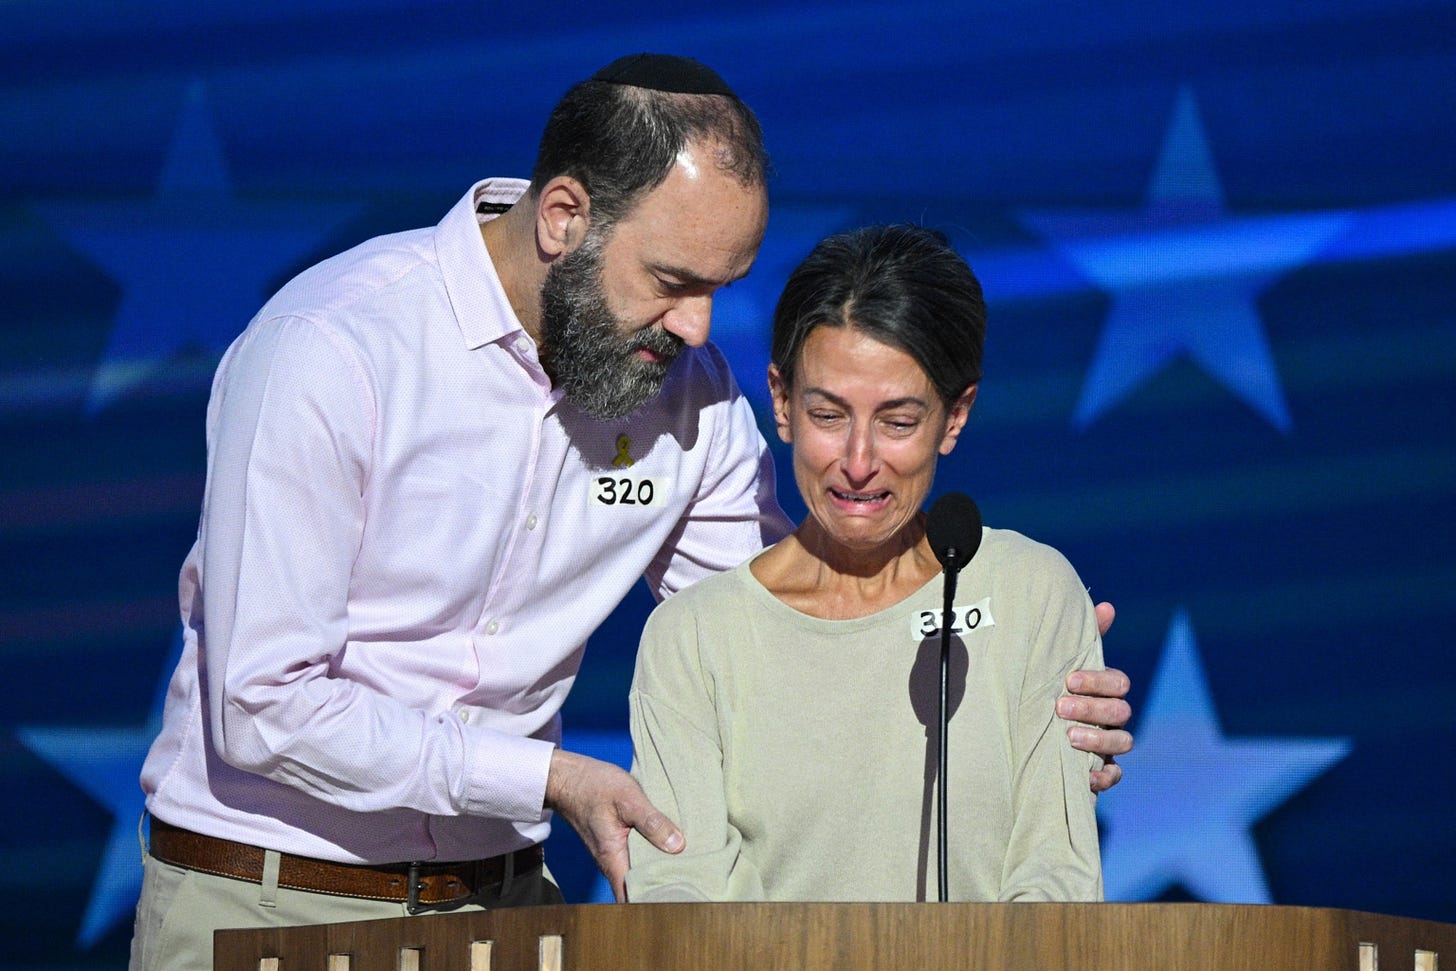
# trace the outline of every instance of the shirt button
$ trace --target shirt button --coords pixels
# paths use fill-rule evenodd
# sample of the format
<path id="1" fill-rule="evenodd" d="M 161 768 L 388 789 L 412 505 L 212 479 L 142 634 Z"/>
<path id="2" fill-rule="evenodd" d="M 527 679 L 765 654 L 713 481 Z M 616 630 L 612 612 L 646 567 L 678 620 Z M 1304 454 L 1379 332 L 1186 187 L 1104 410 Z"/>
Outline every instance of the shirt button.
<path id="1" fill-rule="evenodd" d="M 538 523 L 538 517 L 534 514 L 529 514 L 525 521 L 526 528 L 529 530 L 534 530 Z"/>
<path id="2" fill-rule="evenodd" d="M 487 623 L 485 630 L 488 635 L 493 635 L 497 633 L 500 625 L 497 620 L 492 620 Z"/>
<path id="3" fill-rule="evenodd" d="M 459 710 L 458 715 L 459 719 L 464 723 L 469 723 L 471 716 L 469 709 L 463 708 Z"/>

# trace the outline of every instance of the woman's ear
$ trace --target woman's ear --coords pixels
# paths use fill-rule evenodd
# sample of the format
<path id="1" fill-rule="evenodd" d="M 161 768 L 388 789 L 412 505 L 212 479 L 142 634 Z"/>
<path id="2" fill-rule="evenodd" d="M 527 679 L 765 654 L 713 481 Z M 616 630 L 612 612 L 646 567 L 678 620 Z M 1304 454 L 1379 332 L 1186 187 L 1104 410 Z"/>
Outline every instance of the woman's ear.
<path id="1" fill-rule="evenodd" d="M 964 427 L 975 401 L 978 389 L 978 382 L 970 385 L 950 407 L 947 419 L 946 429 L 939 447 L 939 454 L 948 455 L 956 445 L 960 433 Z"/>
<path id="2" fill-rule="evenodd" d="M 792 435 L 789 420 L 789 390 L 777 366 L 771 363 L 768 368 L 768 381 L 775 421 L 780 439 L 787 444 L 792 444 Z"/>
<path id="3" fill-rule="evenodd" d="M 575 179 L 567 176 L 558 176 L 547 183 L 536 200 L 536 233 L 538 249 L 550 261 L 574 251 L 585 237 L 590 217 L 590 200 L 584 186 Z"/>

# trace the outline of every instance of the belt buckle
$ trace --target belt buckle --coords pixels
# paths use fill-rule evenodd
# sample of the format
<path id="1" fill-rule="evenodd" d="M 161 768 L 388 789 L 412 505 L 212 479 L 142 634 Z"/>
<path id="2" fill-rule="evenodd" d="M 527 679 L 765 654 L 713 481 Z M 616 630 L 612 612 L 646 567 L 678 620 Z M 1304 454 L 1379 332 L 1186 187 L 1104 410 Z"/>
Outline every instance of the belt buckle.
<path id="1" fill-rule="evenodd" d="M 406 913 L 412 916 L 421 912 L 424 908 L 419 899 L 420 892 L 425 886 L 420 877 L 421 868 L 423 864 L 419 861 L 410 862 L 407 873 L 407 895 L 405 905 Z"/>

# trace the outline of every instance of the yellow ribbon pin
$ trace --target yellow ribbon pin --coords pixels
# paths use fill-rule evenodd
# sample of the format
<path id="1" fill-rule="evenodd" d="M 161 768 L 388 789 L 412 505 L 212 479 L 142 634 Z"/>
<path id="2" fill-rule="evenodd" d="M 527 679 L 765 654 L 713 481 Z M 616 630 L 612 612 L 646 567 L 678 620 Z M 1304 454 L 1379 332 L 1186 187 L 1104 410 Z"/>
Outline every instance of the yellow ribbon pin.
<path id="1" fill-rule="evenodd" d="M 627 468 L 635 463 L 629 453 L 630 445 L 630 437 L 625 434 L 620 434 L 616 440 L 616 445 L 617 453 L 612 463 L 614 467 L 621 468 Z"/>

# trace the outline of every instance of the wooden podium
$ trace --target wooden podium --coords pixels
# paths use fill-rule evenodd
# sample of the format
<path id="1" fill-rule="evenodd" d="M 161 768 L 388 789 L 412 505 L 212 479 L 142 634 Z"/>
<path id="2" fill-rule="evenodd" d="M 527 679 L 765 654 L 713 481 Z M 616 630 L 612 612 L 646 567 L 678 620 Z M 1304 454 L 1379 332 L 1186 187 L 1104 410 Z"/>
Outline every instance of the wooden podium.
<path id="1" fill-rule="evenodd" d="M 1123 971 L 1456 971 L 1456 925 L 1343 910 L 1280 906 L 1179 903 L 1123 904 L 730 903 L 557 906 L 469 912 L 306 927 L 217 931 L 215 938 L 215 971 L 548 971 L 629 969 L 715 971 L 954 969 Z"/>

